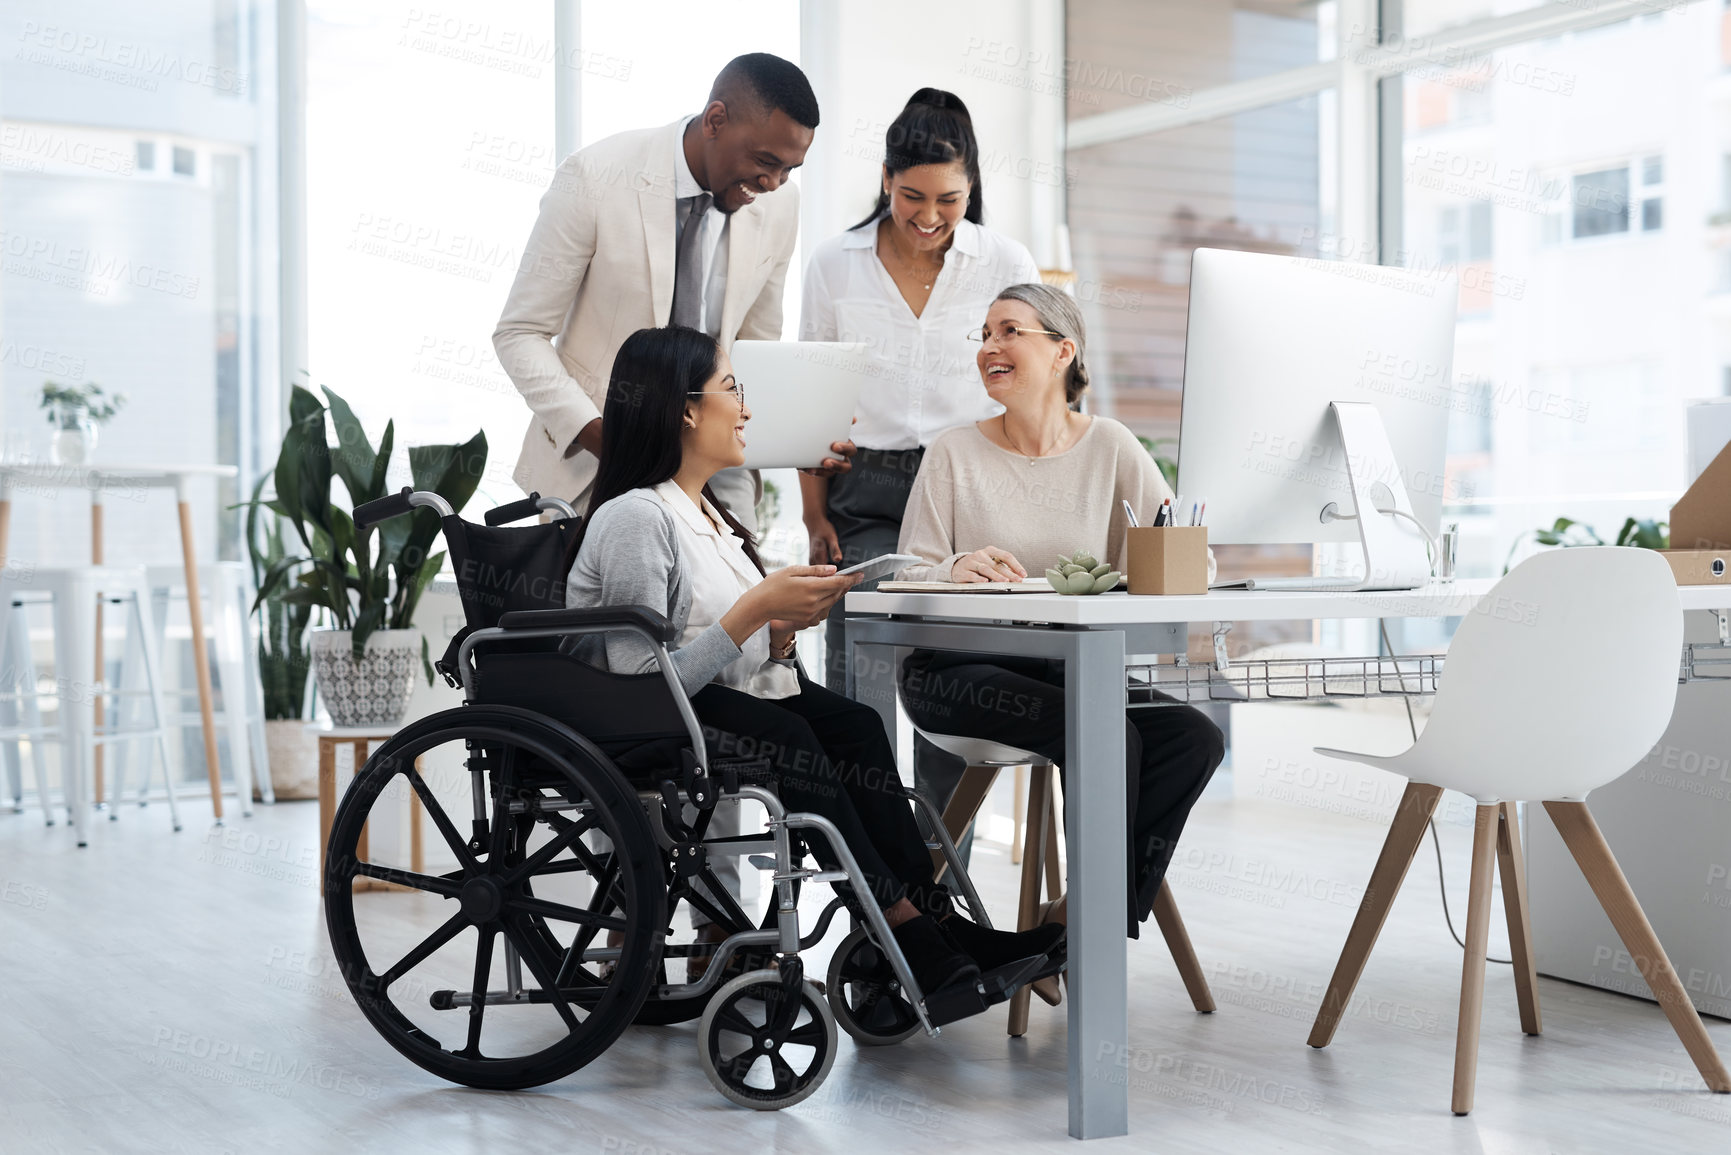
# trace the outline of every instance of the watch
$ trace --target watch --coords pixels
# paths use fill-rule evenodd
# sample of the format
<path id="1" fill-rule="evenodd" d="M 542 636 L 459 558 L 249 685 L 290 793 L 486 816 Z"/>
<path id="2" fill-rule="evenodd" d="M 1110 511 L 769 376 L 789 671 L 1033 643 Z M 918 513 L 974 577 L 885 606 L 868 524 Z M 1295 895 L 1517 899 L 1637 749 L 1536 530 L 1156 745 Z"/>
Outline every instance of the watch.
<path id="1" fill-rule="evenodd" d="M 783 660 L 792 658 L 795 652 L 797 643 L 797 633 L 791 635 L 784 648 L 778 651 L 772 645 L 771 652 L 772 659 Z"/>

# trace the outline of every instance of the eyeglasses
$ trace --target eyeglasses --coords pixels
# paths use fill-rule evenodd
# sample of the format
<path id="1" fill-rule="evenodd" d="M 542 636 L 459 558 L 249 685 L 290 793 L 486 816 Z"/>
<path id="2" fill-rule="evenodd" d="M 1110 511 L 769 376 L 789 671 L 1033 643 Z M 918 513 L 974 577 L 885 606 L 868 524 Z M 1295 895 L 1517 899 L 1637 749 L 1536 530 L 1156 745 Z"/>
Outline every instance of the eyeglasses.
<path id="1" fill-rule="evenodd" d="M 735 396 L 741 409 L 745 409 L 745 398 L 744 385 L 736 378 L 730 386 L 720 391 L 710 391 L 704 390 L 688 391 L 688 396 L 696 396 L 705 397 L 713 395 L 718 392 L 722 394 L 731 394 Z"/>
<path id="2" fill-rule="evenodd" d="M 1005 324 L 1001 330 L 1002 340 L 1009 341 L 1028 334 L 1040 334 L 1062 339 L 1067 335 L 1048 330 L 1025 328 L 1012 324 Z M 983 343 L 991 338 L 989 326 L 983 326 L 981 330 L 968 332 L 967 336 L 969 340 L 979 343 Z"/>

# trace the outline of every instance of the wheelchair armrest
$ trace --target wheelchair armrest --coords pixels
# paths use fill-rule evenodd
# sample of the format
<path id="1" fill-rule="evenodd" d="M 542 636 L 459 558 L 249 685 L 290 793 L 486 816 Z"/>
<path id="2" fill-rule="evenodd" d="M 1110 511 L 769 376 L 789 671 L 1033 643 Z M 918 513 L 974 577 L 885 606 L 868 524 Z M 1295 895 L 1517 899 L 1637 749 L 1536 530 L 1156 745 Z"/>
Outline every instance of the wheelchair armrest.
<path id="1" fill-rule="evenodd" d="M 557 629 L 614 625 L 638 627 L 663 643 L 673 642 L 678 634 L 661 613 L 641 605 L 601 607 L 511 611 L 501 616 L 497 624 L 503 630 L 534 629 Z"/>

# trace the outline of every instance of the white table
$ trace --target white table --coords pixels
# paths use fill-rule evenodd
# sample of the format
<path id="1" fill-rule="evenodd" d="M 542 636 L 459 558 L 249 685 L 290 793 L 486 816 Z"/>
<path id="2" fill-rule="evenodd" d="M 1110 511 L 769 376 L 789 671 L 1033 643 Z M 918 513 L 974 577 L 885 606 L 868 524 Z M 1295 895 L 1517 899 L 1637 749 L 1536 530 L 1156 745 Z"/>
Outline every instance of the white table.
<path id="1" fill-rule="evenodd" d="M 1495 580 L 1474 578 L 1415 591 L 1354 593 L 1217 591 L 1203 595 L 1134 596 L 1121 592 L 1080 598 L 1050 594 L 850 593 L 845 600 L 847 611 L 884 617 L 850 617 L 846 624 L 849 694 L 879 710 L 893 741 L 897 737 L 896 662 L 885 647 L 913 647 L 1054 659 L 1065 662 L 1066 766 L 1071 777 L 1065 806 L 1068 860 L 1070 996 L 1068 1014 L 1069 1134 L 1080 1139 L 1128 1134 L 1128 1086 L 1120 1078 L 1128 1051 L 1127 949 L 1123 921 L 1126 907 L 1124 730 L 1126 654 L 1185 653 L 1189 624 L 1254 620 L 1409 618 L 1453 617 L 1475 612 L 1519 614 L 1523 608 L 1485 598 Z M 1682 588 L 1684 609 L 1712 609 L 1731 605 L 1731 585 Z"/>
<path id="2" fill-rule="evenodd" d="M 172 488 L 176 496 L 186 584 L 188 595 L 193 654 L 210 791 L 215 818 L 219 823 L 223 818 L 218 753 L 208 658 L 203 642 L 204 632 L 191 507 L 187 495 L 187 482 L 194 477 L 234 478 L 238 468 L 226 465 L 84 464 L 57 464 L 45 461 L 0 463 L 0 564 L 5 564 L 13 489 L 47 488 L 86 489 L 91 497 L 91 563 L 103 565 L 103 491 L 131 488 Z M 99 678 L 102 667 L 102 635 L 98 616 L 95 660 Z M 93 760 L 97 799 L 103 795 L 99 752 Z M 242 813 L 250 811 L 250 801 L 243 783 L 240 787 Z M 97 722 L 101 721 L 101 702 L 96 701 Z"/>

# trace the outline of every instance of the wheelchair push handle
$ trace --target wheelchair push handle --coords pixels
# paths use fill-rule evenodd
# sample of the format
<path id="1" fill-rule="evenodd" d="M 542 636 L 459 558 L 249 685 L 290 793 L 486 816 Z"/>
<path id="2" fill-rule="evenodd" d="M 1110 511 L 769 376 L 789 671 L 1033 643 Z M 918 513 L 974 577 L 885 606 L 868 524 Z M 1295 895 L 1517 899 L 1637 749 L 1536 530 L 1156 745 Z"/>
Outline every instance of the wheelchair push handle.
<path id="1" fill-rule="evenodd" d="M 397 493 L 365 503 L 353 510 L 353 519 L 358 529 L 365 529 L 376 523 L 406 514 L 418 507 L 430 507 L 442 518 L 450 517 L 455 513 L 448 501 L 438 494 L 430 491 L 415 491 L 407 486 Z"/>
<path id="2" fill-rule="evenodd" d="M 575 507 L 560 498 L 543 497 L 537 492 L 532 492 L 528 497 L 496 507 L 485 514 L 484 519 L 488 526 L 499 526 L 534 516 L 542 512 L 551 510 L 562 518 L 572 518 L 578 516 Z"/>

